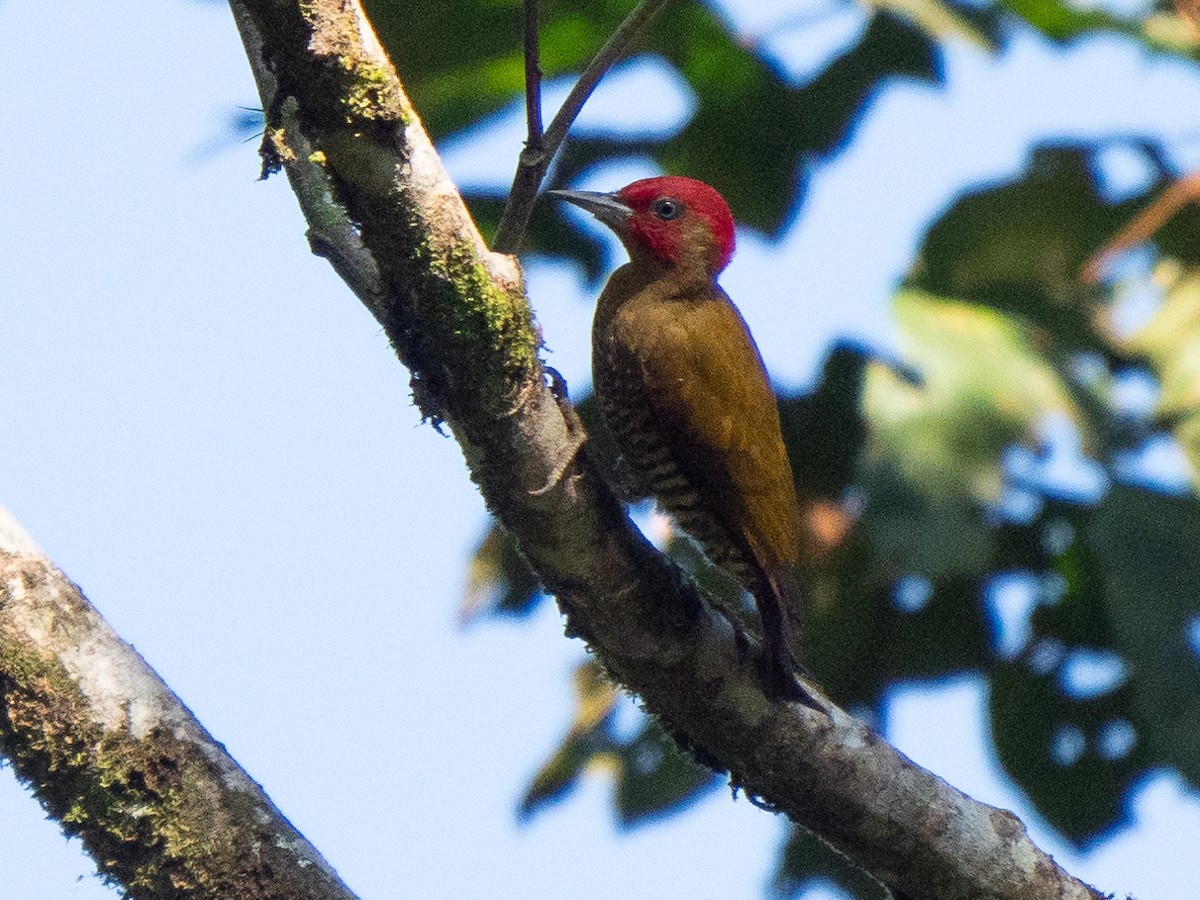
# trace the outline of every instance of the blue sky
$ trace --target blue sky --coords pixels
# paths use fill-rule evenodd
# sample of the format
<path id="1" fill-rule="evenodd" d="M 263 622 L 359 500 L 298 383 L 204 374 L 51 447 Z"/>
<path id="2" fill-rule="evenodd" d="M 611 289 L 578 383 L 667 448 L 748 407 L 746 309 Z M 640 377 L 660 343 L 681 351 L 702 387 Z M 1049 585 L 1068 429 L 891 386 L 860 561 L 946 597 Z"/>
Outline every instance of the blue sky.
<path id="1" fill-rule="evenodd" d="M 260 184 L 255 143 L 229 144 L 224 132 L 236 106 L 258 102 L 227 7 L 219 3 L 0 0 L 0 124 L 6 141 L 7 178 L 0 194 L 0 499 L 363 897 L 759 897 L 774 860 L 784 823 L 720 791 L 685 815 L 623 835 L 611 825 L 605 776 L 598 772 L 567 802 L 517 828 L 513 808 L 524 784 L 570 722 L 570 671 L 584 652 L 548 604 L 527 623 L 490 623 L 459 632 L 454 616 L 466 556 L 484 529 L 484 511 L 454 444 L 422 425 L 408 398 L 407 379 L 375 323 L 306 244 L 297 207 L 282 177 Z M 948 51 L 949 90 L 898 84 L 871 110 L 849 152 L 821 169 L 796 224 L 778 244 L 744 231 L 724 284 L 741 305 L 778 380 L 796 386 L 810 379 L 831 336 L 855 335 L 892 347 L 888 299 L 921 230 L 960 189 L 1018 171 L 1031 139 L 1148 130 L 1167 135 L 1180 163 L 1200 166 L 1200 76 L 1109 39 L 1059 54 L 1027 38 L 1000 59 L 963 45 Z M 1134 826 L 1089 853 L 1073 853 L 1033 819 L 1034 835 L 1074 872 L 1108 890 L 1170 900 L 1199 879 L 1200 802 L 1166 771 L 1151 776 L 1131 798 Z M 979 798 L 1030 814 L 986 751 L 980 685 L 967 679 L 896 689 L 889 703 L 889 736 L 914 758 Z M 116 897 L 90 877 L 91 866 L 5 771 L 0 773 L 0 861 L 5 895 L 29 900 Z M 577 271 L 531 260 L 530 292 L 556 365 L 573 383 L 586 380 L 590 307 Z M 626 115 L 628 91 L 664 97 L 646 123 L 664 128 L 687 112 L 688 96 L 654 65 L 638 65 L 605 87 L 588 114 L 593 127 Z M 502 121 L 448 148 L 450 171 L 466 181 L 508 177 L 520 129 Z M 824 49 L 781 32 L 774 41 L 798 72 Z M 586 187 L 615 187 L 648 170 L 631 163 L 591 175 Z M 1140 175 L 1114 159 L 1114 189 Z M 850 18 L 821 39 L 832 45 L 854 29 Z M 744 0 L 738 22 L 759 29 L 749 11 L 767 7 Z"/>

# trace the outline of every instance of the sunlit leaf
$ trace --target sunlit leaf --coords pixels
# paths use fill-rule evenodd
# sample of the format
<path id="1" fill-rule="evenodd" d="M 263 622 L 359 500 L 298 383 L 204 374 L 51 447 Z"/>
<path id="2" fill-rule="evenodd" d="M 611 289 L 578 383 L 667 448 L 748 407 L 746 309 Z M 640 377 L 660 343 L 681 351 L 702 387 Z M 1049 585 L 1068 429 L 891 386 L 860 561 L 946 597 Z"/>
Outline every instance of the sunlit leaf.
<path id="1" fill-rule="evenodd" d="M 1149 49 L 1194 58 L 1200 48 L 1200 37 L 1193 26 L 1172 10 L 1166 11 L 1149 4 L 1144 16 L 1123 16 L 1115 6 L 1109 7 L 1072 3 L 1067 0 L 999 0 L 998 5 L 1053 40 L 1064 43 L 1099 33 L 1119 34 L 1137 40 Z"/>
<path id="2" fill-rule="evenodd" d="M 616 748 L 606 728 L 620 694 L 618 689 L 605 677 L 597 664 L 588 660 L 577 668 L 575 674 L 576 701 L 575 720 L 560 746 L 533 778 L 519 805 L 519 814 L 526 819 L 547 804 L 562 798 L 576 783 L 586 768 L 600 765 L 619 766 L 619 759 L 615 754 Z"/>
<path id="3" fill-rule="evenodd" d="M 1052 39 L 1064 42 L 1096 31 L 1106 30 L 1136 36 L 1141 32 L 1135 20 L 1122 19 L 1098 7 L 1074 4 L 1060 0 L 1001 0 L 999 5 L 1013 13 Z"/>
<path id="4" fill-rule="evenodd" d="M 1193 480 L 1200 471 L 1200 270 L 1183 267 L 1172 260 L 1159 265 L 1157 276 L 1164 285 L 1164 300 L 1153 318 L 1129 339 L 1128 346 L 1132 352 L 1143 354 L 1150 363 L 1161 384 L 1161 393 L 1157 407 L 1157 416 L 1168 424 L 1191 461 Z"/>
<path id="5" fill-rule="evenodd" d="M 894 300 L 894 309 L 903 333 L 907 359 L 923 380 L 917 387 L 880 364 L 871 370 L 863 403 L 871 430 L 863 486 L 872 500 L 873 513 L 864 519 L 874 544 L 899 571 L 913 571 L 929 577 L 984 571 L 992 555 L 992 534 L 981 526 L 980 507 L 995 502 L 1002 492 L 1001 454 L 1008 445 L 1030 437 L 1030 432 L 1045 416 L 1057 413 L 1079 423 L 1076 403 L 1025 327 L 990 309 L 914 291 L 903 291 Z"/>

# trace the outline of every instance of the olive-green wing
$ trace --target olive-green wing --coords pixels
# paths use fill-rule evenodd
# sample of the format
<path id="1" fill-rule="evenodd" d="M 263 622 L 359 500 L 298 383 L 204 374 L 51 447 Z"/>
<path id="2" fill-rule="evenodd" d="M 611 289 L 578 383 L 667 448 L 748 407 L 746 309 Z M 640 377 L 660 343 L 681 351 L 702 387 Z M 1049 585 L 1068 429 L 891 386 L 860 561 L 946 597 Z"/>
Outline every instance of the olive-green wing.
<path id="1" fill-rule="evenodd" d="M 739 312 L 718 287 L 709 295 L 657 303 L 658 316 L 639 316 L 639 333 L 625 339 L 643 375 L 647 388 L 644 395 L 678 469 L 730 532 L 741 537 L 759 565 L 769 570 L 796 563 L 800 531 L 799 513 L 790 467 L 780 433 L 777 405 L 760 355 Z"/>

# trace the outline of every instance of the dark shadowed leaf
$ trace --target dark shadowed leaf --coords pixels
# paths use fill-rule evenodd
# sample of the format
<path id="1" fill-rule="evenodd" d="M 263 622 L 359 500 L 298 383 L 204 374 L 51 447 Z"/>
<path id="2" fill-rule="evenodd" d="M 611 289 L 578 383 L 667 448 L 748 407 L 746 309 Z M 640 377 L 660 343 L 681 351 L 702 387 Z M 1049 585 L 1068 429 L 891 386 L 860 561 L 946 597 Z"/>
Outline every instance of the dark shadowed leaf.
<path id="1" fill-rule="evenodd" d="M 1029 651 L 1013 662 L 997 664 L 991 672 L 990 707 L 993 739 L 999 759 L 1042 815 L 1065 836 L 1081 843 L 1120 823 L 1124 816 L 1124 793 L 1147 760 L 1135 743 L 1126 755 L 1111 758 L 1106 735 L 1114 728 L 1130 728 L 1128 687 L 1098 697 L 1072 698 L 1061 687 L 1062 648 L 1047 638 L 1032 644 Z"/>
<path id="2" fill-rule="evenodd" d="M 1105 572 L 1109 560 L 1081 537 L 1100 512 L 1097 508 L 1049 501 L 1035 522 L 1002 528 L 1002 566 L 1021 566 L 1040 574 L 1046 589 L 1038 591 L 1027 634 L 1007 659 L 991 668 L 990 710 L 993 740 L 1002 764 L 1040 811 L 1060 832 L 1082 844 L 1125 819 L 1124 794 L 1151 758 L 1144 737 L 1144 722 L 1135 705 L 1130 681 L 1139 675 L 1123 659 L 1107 614 Z"/>
<path id="3" fill-rule="evenodd" d="M 981 34 L 956 7 L 931 0 L 907 0 L 908 11 L 875 13 L 858 43 L 827 64 L 817 77 L 802 87 L 789 83 L 770 60 L 756 53 L 761 44 L 738 35 L 714 8 L 698 2 L 669 3 L 651 23 L 635 51 L 653 54 L 684 76 L 697 101 L 694 115 L 678 134 L 666 139 L 587 137 L 574 139 L 592 143 L 593 152 L 563 156 L 555 176 L 556 183 L 568 183 L 583 167 L 600 158 L 648 154 L 667 170 L 707 180 L 723 191 L 741 221 L 774 234 L 790 218 L 800 197 L 812 159 L 841 149 L 869 100 L 888 79 L 899 77 L 935 81 L 940 77 L 936 46 L 927 34 L 934 25 L 963 33 Z M 515 0 L 476 0 L 455 4 L 398 4 L 382 0 L 366 0 L 365 6 L 429 132 L 437 141 L 517 103 L 524 86 L 521 4 Z M 633 6 L 632 0 L 542 2 L 542 68 L 548 77 L 579 72 Z M 527 246 L 546 252 L 561 252 L 547 229 L 534 227 Z M 476 215 L 485 223 L 495 216 L 476 203 Z M 510 149 L 515 168 L 518 146 Z"/>
<path id="4" fill-rule="evenodd" d="M 871 549 L 859 531 L 838 555 L 836 566 L 815 580 L 805 629 L 804 661 L 836 700 L 843 705 L 875 707 L 887 687 L 896 680 L 936 678 L 977 668 L 988 653 L 988 632 L 980 600 L 980 582 L 977 577 L 959 576 L 930 579 L 912 573 L 889 580 L 872 571 Z"/>
<path id="5" fill-rule="evenodd" d="M 1090 523 L 1086 536 L 1097 557 L 1103 561 L 1104 606 L 1116 646 L 1131 669 L 1130 687 L 1136 712 L 1147 728 L 1138 738 L 1145 741 L 1152 759 L 1175 766 L 1194 785 L 1200 786 L 1200 593 L 1200 502 L 1194 497 L 1172 497 L 1120 485 L 1111 492 Z"/>
<path id="6" fill-rule="evenodd" d="M 540 584 L 519 553 L 515 541 L 505 529 L 492 521 L 471 560 L 458 611 L 459 622 L 469 624 L 483 616 L 491 614 L 523 615 L 530 611 L 536 601 L 542 596 Z"/>
<path id="7" fill-rule="evenodd" d="M 832 346 L 823 364 L 821 377 L 815 390 L 810 395 L 786 397 L 779 399 L 781 426 L 798 490 L 803 497 L 840 498 L 853 483 L 867 436 L 867 426 L 860 409 L 868 368 L 874 357 L 864 348 L 850 342 L 840 341 Z"/>
<path id="8" fill-rule="evenodd" d="M 934 46 L 916 29 L 882 13 L 873 17 L 860 42 L 834 61 L 816 79 L 802 89 L 788 85 L 778 73 L 754 57 L 735 53 L 718 20 L 709 16 L 699 4 L 678 4 L 674 7 L 687 21 L 661 23 L 662 30 L 681 27 L 703 39 L 668 53 L 701 100 L 692 119 L 678 135 L 664 143 L 660 159 L 665 169 L 706 180 L 722 192 L 740 221 L 772 234 L 777 233 L 799 202 L 813 158 L 840 150 L 867 104 L 886 79 L 899 76 L 936 82 L 941 76 Z M 721 66 L 718 54 L 731 61 Z"/>
<path id="9" fill-rule="evenodd" d="M 566 796 L 587 769 L 610 772 L 614 780 L 614 806 L 619 824 L 626 828 L 680 809 L 717 786 L 721 780 L 711 771 L 699 765 L 692 756 L 682 751 L 656 721 L 639 713 L 640 727 L 631 737 L 618 726 L 615 713 L 621 694 L 592 660 L 582 663 L 576 671 L 577 704 L 575 721 L 560 746 L 535 776 L 520 804 L 519 813 L 525 819 L 547 805 Z"/>
<path id="10" fill-rule="evenodd" d="M 564 217 L 561 203 L 554 202 L 552 198 L 543 197 L 536 206 L 526 233 L 525 246 L 538 252 L 554 256 L 569 257 L 582 265 L 589 281 L 596 285 L 608 266 L 603 243 L 594 236 L 575 227 Z M 489 242 L 496 233 L 504 206 L 504 197 L 467 191 L 463 196 L 482 234 Z"/>
<path id="11" fill-rule="evenodd" d="M 1027 169 L 1017 180 L 968 194 L 958 200 L 928 231 L 909 282 L 925 290 L 985 305 L 1021 318 L 1043 330 L 1050 349 L 1058 354 L 1083 349 L 1107 353 L 1111 351 L 1103 336 L 1097 334 L 1096 313 L 1105 298 L 1102 292 L 1081 282 L 1079 270 L 1101 244 L 1128 218 L 1137 201 L 1111 205 L 1102 200 L 1094 172 L 1096 147 L 1088 145 L 1044 145 L 1034 149 Z"/>
<path id="12" fill-rule="evenodd" d="M 647 718 L 643 730 L 619 752 L 621 764 L 617 777 L 615 802 L 618 820 L 624 827 L 630 827 L 676 811 L 721 785 L 722 778 L 697 763 L 693 757 L 681 750 L 672 737 L 666 733 L 655 719 Z"/>
<path id="13" fill-rule="evenodd" d="M 773 881 L 774 892 L 781 898 L 795 897 L 815 879 L 826 879 L 850 894 L 856 900 L 892 900 L 892 894 L 881 884 L 839 852 L 807 830 L 793 826 L 789 831 Z"/>

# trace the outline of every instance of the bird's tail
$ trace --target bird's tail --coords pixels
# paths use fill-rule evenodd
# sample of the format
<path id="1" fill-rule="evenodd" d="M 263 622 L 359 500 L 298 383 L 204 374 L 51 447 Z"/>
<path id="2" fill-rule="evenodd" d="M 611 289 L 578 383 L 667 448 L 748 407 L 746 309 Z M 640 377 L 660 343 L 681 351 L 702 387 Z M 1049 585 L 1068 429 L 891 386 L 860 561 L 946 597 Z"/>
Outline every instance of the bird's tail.
<path id="1" fill-rule="evenodd" d="M 818 711 L 823 711 L 823 707 L 798 682 L 795 675 L 797 666 L 793 650 L 791 615 L 802 606 L 801 589 L 790 569 L 781 567 L 763 573 L 765 586 L 754 593 L 763 629 L 763 643 L 760 671 L 765 691 L 772 697 L 802 704 Z"/>

